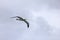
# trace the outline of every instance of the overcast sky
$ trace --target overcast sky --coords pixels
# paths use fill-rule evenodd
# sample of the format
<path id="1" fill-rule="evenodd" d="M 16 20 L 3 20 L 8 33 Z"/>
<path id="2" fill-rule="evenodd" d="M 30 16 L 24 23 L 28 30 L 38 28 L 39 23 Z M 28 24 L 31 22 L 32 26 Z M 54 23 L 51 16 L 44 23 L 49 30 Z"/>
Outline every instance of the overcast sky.
<path id="1" fill-rule="evenodd" d="M 60 40 L 60 0 L 0 0 L 0 40 Z M 18 16 L 16 15 L 23 17 L 24 18 L 29 22 L 30 26 L 28 29 L 27 26 L 24 22 L 18 21 L 14 20 L 16 19 L 12 19 L 9 17 Z"/>

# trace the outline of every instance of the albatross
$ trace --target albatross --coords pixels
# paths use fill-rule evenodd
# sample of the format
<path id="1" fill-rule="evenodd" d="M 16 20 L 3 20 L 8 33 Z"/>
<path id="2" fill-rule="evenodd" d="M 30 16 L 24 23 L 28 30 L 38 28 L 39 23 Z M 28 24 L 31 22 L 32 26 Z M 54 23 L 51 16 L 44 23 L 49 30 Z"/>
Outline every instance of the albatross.
<path id="1" fill-rule="evenodd" d="M 16 20 L 23 21 L 26 23 L 28 28 L 29 28 L 29 24 L 28 21 L 25 21 L 27 20 L 19 16 L 14 16 L 16 17 L 10 17 L 12 18 L 16 18 Z"/>

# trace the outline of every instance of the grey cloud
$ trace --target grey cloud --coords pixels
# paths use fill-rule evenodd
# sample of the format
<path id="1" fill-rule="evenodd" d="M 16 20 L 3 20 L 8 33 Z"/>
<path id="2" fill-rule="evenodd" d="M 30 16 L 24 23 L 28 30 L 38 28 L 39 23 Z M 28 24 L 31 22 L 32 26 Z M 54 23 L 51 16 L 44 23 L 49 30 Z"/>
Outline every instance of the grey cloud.
<path id="1" fill-rule="evenodd" d="M 48 9 L 51 8 L 51 9 L 56 8 L 57 9 L 59 8 L 59 2 L 58 3 L 55 1 L 54 0 L 5 0 L 5 1 L 3 0 L 0 1 L 1 4 L 0 4 L 0 34 L 1 36 L 0 36 L 0 40 L 60 40 L 60 34 L 59 34 L 60 32 L 59 32 L 60 30 L 57 30 L 58 32 L 56 32 L 56 34 L 53 33 L 52 31 L 53 31 L 54 28 L 51 28 L 51 26 L 48 24 L 48 22 L 43 18 L 42 17 L 35 18 L 35 16 L 33 16 L 31 11 L 33 10 L 37 12 L 38 11 L 42 10 L 42 12 L 44 12 L 44 10 L 46 10 L 47 11 L 46 9 Z M 30 22 L 30 28 L 28 30 L 23 22 L 16 21 L 15 19 L 10 19 L 10 17 L 12 17 L 12 16 L 16 16 L 16 15 L 21 16 L 27 19 Z M 52 33 L 49 33 L 50 30 Z M 55 2 L 56 2 L 56 5 L 55 5 Z M 45 7 L 46 9 L 44 9 Z M 51 4 L 53 4 L 51 5 Z M 47 8 L 47 7 L 49 7 Z M 53 2 L 54 2 L 54 3 Z M 58 5 L 57 4 L 58 4 Z M 57 5 L 57 6 L 56 6 Z M 42 9 L 43 9 L 43 10 Z M 34 18 L 35 18 L 35 19 Z"/>

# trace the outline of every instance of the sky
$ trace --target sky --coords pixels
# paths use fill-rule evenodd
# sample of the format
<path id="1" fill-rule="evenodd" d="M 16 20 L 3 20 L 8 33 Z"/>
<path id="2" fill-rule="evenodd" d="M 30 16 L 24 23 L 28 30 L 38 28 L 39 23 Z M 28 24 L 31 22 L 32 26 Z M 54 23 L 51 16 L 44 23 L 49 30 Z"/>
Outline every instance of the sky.
<path id="1" fill-rule="evenodd" d="M 0 0 L 0 40 L 60 40 L 60 0 Z M 20 16 L 26 19 L 29 23 L 30 27 L 28 28 L 27 29 L 27 25 L 23 22 L 15 20 L 16 19 L 13 19 L 9 18 L 14 16 Z"/>

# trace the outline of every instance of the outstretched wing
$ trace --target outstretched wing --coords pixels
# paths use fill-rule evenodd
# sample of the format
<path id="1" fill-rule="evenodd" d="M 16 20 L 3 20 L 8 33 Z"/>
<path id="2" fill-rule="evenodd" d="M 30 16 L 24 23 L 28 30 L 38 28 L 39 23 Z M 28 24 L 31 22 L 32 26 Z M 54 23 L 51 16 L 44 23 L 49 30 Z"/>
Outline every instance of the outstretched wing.
<path id="1" fill-rule="evenodd" d="M 15 16 L 18 18 L 23 19 L 23 18 L 19 16 Z"/>
<path id="2" fill-rule="evenodd" d="M 29 28 L 29 24 L 25 19 L 24 21 L 27 25 L 28 29 Z"/>
<path id="3" fill-rule="evenodd" d="M 24 19 L 22 17 L 16 16 L 15 17 L 11 17 L 11 18 L 15 18 Z"/>

